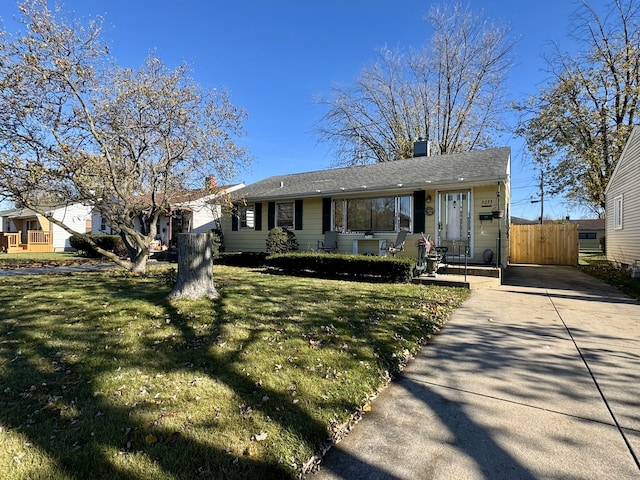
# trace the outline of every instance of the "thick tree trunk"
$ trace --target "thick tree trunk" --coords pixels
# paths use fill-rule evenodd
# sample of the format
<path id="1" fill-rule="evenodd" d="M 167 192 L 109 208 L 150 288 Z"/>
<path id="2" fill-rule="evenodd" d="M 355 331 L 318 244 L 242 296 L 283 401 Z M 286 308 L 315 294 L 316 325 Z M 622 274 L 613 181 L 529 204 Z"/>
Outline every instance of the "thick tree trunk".
<path id="1" fill-rule="evenodd" d="M 131 261 L 131 266 L 130 270 L 133 274 L 142 276 L 146 274 L 147 267 L 147 263 L 149 256 L 149 252 L 141 252 L 136 258 Z"/>
<path id="2" fill-rule="evenodd" d="M 169 298 L 200 298 L 205 297 L 214 299 L 220 297 L 213 283 L 213 258 L 212 235 L 208 233 L 202 234 L 179 234 L 177 243 L 178 249 L 178 276 L 176 284 Z"/>

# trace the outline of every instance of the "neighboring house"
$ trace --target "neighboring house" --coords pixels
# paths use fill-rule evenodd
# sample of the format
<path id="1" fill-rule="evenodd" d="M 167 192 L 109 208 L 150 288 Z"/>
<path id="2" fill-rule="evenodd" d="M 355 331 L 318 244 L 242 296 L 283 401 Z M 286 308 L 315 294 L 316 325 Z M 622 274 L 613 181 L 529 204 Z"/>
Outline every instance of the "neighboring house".
<path id="1" fill-rule="evenodd" d="M 640 265 L 640 126 L 635 126 L 631 133 L 615 168 L 609 180 L 605 193 L 606 219 L 606 254 L 608 260 L 623 266 Z"/>
<path id="2" fill-rule="evenodd" d="M 229 194 L 243 187 L 244 183 L 234 185 L 222 187 L 217 193 L 213 194 L 208 189 L 192 190 L 186 192 L 175 199 L 169 210 L 159 218 L 157 229 L 158 248 L 164 247 L 166 248 L 176 246 L 178 233 L 198 233 L 220 229 L 221 207 L 220 202 L 216 201 L 222 194 Z M 114 233 L 99 214 L 94 212 L 92 226 L 93 224 L 92 234 L 109 234 Z"/>
<path id="3" fill-rule="evenodd" d="M 512 225 L 533 225 L 540 224 L 539 220 L 532 220 L 526 219 L 519 217 L 511 216 L 510 220 Z"/>
<path id="4" fill-rule="evenodd" d="M 224 218 L 223 226 L 225 250 L 230 251 L 259 252 L 266 250 L 267 231 L 276 226 L 293 230 L 302 251 L 314 251 L 326 231 L 338 231 L 338 251 L 344 253 L 364 253 L 385 254 L 388 244 L 395 240 L 400 229 L 408 231 L 405 251 L 401 255 L 417 257 L 417 242 L 421 234 L 429 235 L 438 246 L 446 247 L 449 260 L 482 263 L 486 249 L 493 252 L 493 260 L 506 267 L 509 244 L 508 237 L 510 190 L 510 149 L 506 147 L 440 156 L 416 156 L 405 160 L 271 177 L 238 190 L 236 207 L 233 214 Z M 364 239 L 364 232 L 374 232 L 373 240 Z"/>
<path id="5" fill-rule="evenodd" d="M 42 207 L 46 212 L 48 216 L 42 216 L 31 210 L 26 208 L 15 209 L 2 212 L 2 217 L 0 237 L 0 251 L 11 253 L 44 252 L 60 252 L 73 250 L 69 240 L 71 236 L 66 230 L 50 221 L 47 217 L 53 217 L 79 233 L 85 233 L 91 230 L 91 212 L 90 208 L 80 204 L 72 204 L 47 207 Z"/>
<path id="6" fill-rule="evenodd" d="M 601 240 L 605 235 L 605 219 L 580 219 L 578 220 L 569 220 L 570 223 L 577 224 L 578 230 L 579 250 L 584 251 L 601 251 Z"/>

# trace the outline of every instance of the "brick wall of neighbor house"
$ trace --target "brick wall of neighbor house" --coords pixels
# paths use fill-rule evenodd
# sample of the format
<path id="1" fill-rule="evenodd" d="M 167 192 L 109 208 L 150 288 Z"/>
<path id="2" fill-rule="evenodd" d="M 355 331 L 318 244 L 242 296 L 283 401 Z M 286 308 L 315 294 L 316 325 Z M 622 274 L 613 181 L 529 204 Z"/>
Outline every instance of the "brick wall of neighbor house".
<path id="1" fill-rule="evenodd" d="M 606 249 L 607 259 L 618 264 L 632 265 L 636 262 L 640 263 L 640 130 L 635 127 L 606 191 Z M 622 229 L 615 229 L 614 207 L 615 199 L 622 195 Z"/>

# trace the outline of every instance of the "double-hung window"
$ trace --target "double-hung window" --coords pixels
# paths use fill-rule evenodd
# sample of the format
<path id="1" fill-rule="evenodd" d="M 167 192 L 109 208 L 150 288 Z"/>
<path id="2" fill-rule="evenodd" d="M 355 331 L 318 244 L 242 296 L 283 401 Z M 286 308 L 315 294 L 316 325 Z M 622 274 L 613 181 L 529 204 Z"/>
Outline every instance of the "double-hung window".
<path id="1" fill-rule="evenodd" d="M 239 225 L 240 229 L 255 229 L 255 205 L 252 204 L 248 205 L 239 207 Z"/>
<path id="2" fill-rule="evenodd" d="M 614 229 L 619 230 L 623 229 L 623 196 L 621 195 L 614 198 Z"/>
<path id="3" fill-rule="evenodd" d="M 294 229 L 294 202 L 292 201 L 290 202 L 282 202 L 276 203 L 275 214 L 275 226 L 288 229 Z"/>

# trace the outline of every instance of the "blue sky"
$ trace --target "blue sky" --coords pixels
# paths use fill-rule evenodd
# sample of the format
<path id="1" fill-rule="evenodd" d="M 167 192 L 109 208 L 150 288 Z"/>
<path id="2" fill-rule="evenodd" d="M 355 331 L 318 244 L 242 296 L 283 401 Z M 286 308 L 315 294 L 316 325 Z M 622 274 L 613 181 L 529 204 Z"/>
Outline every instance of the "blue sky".
<path id="1" fill-rule="evenodd" d="M 315 0 L 272 0 L 268 2 L 255 0 L 184 0 L 180 2 L 164 0 L 67 0 L 62 2 L 65 10 L 83 18 L 101 15 L 105 20 L 104 38 L 111 46 L 111 52 L 121 66 L 138 67 L 152 50 L 170 67 L 186 62 L 192 67 L 194 78 L 205 87 L 223 87 L 230 91 L 232 102 L 248 111 L 249 118 L 245 124 L 246 136 L 241 140 L 254 158 L 253 165 L 236 180 L 250 183 L 274 175 L 322 169 L 332 166 L 333 159 L 327 145 L 318 144 L 311 131 L 324 112 L 313 100 L 317 96 L 328 96 L 333 84 L 352 84 L 363 67 L 375 59 L 376 49 L 383 47 L 420 47 L 429 40 L 430 30 L 424 18 L 431 5 L 439 2 L 428 0 Z M 541 55 L 553 40 L 567 46 L 571 14 L 577 6 L 573 0 L 539 0 L 535 2 L 515 2 L 511 0 L 470 0 L 470 9 L 483 12 L 494 21 L 509 24 L 518 45 L 514 53 L 515 66 L 509 78 L 509 95 L 515 101 L 538 91 L 545 77 Z M 538 175 L 527 162 L 521 139 L 507 135 L 496 140 L 497 146 L 510 146 L 512 150 L 512 215 L 535 219 L 540 214 L 540 206 L 529 201 L 539 196 Z M 584 217 L 586 212 L 571 210 L 561 199 L 553 200 L 545 197 L 545 215 L 555 219 L 570 214 L 572 218 Z M 15 31 L 15 0 L 2 0 L 0 7 L 3 29 Z"/>

